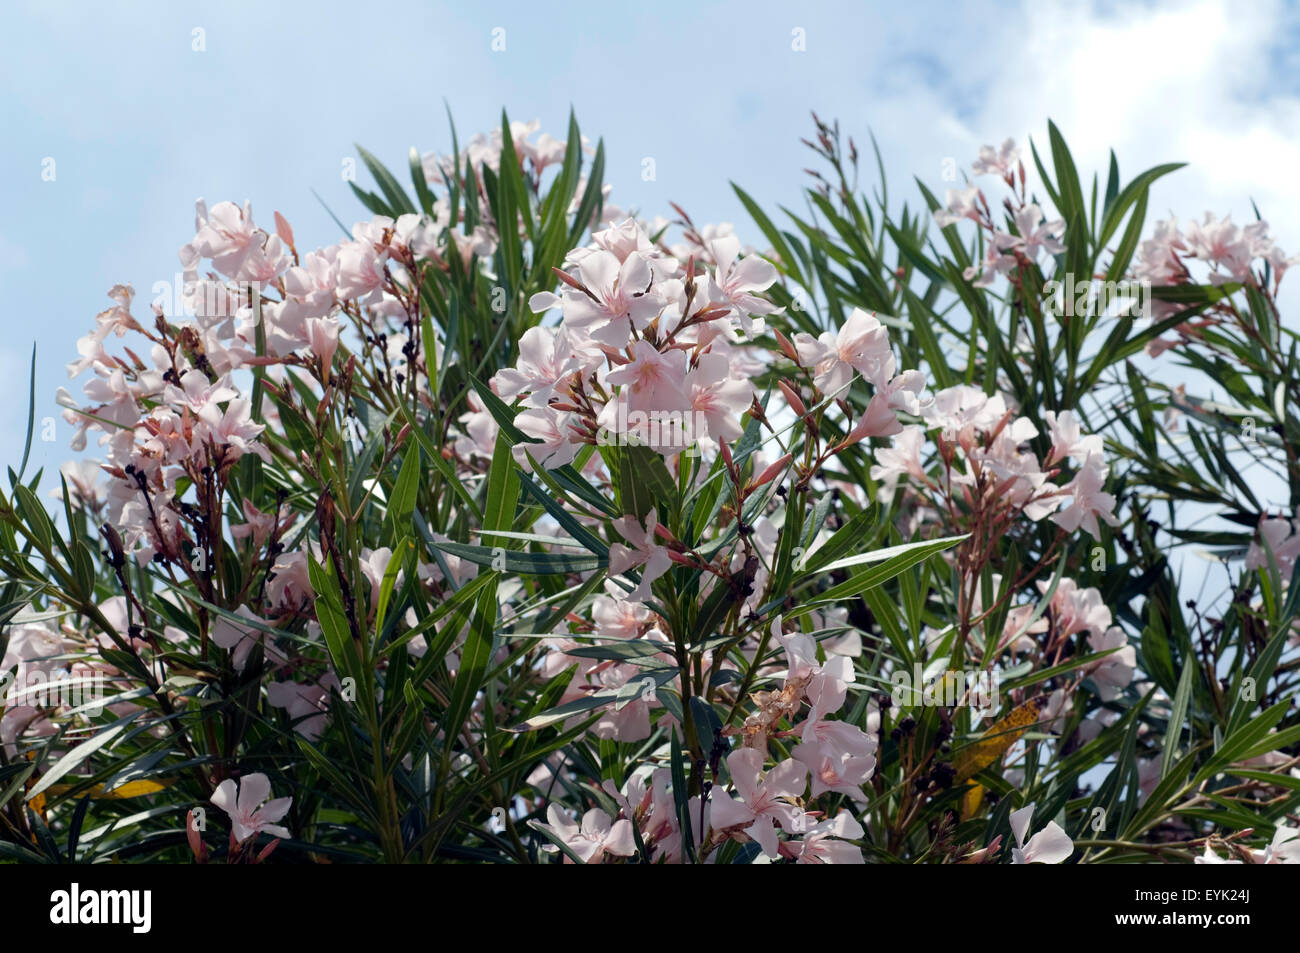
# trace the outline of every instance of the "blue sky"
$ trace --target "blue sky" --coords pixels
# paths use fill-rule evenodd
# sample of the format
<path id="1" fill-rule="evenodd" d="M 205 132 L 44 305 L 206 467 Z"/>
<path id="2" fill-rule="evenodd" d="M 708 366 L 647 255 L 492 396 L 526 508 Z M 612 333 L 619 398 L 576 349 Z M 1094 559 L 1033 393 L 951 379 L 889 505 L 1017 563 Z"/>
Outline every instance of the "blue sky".
<path id="1" fill-rule="evenodd" d="M 6 309 L 0 346 L 0 463 L 16 464 L 23 446 L 30 343 L 37 341 L 37 418 L 56 415 L 54 389 L 68 383 L 64 367 L 115 282 L 133 282 L 143 315 L 153 283 L 174 277 L 177 248 L 193 236 L 193 199 L 251 201 L 259 223 L 278 209 L 293 223 L 300 247 L 328 244 L 339 232 L 310 193 L 314 188 L 347 223 L 363 216 L 340 174 L 359 141 L 391 166 L 404 165 L 408 148 L 449 149 L 443 101 L 452 107 L 462 137 L 496 124 L 502 107 L 562 137 L 571 105 L 589 137 L 605 139 L 614 202 L 652 215 L 682 204 L 698 222 L 733 221 L 745 240 L 762 241 L 729 190 L 728 179 L 739 181 L 767 207 L 798 202 L 811 108 L 865 143 L 874 129 L 891 175 L 891 195 L 915 201 L 913 173 L 940 189 L 945 157 L 965 168 L 981 143 L 1044 135 L 1049 115 L 1062 127 L 1085 171 L 1100 168 L 1114 145 L 1126 177 L 1163 160 L 1182 159 L 1193 165 L 1154 190 L 1152 215 L 1230 212 L 1243 221 L 1253 196 L 1288 252 L 1300 248 L 1300 92 L 1294 52 L 1300 19 L 1295 8 L 1273 3 L 1026 4 L 702 3 L 386 3 L 51 4 L 8 4 L 0 37 L 0 182 L 0 289 Z M 35 463 L 53 467 L 66 458 L 70 429 L 59 420 L 57 442 L 33 447 Z M 643 158 L 655 158 L 656 180 L 641 179 Z M 495 28 L 505 29 L 505 51 L 491 49 Z M 46 158 L 54 159 L 55 180 L 41 179 Z M 804 31 L 805 50 L 791 48 L 795 29 Z"/>

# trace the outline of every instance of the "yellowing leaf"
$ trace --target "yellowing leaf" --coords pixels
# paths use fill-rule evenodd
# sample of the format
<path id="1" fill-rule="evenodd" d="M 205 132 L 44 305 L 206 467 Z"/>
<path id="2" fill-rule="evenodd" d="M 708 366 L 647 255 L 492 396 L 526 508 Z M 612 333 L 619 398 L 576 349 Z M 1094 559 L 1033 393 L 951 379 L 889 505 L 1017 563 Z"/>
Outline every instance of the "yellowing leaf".
<path id="1" fill-rule="evenodd" d="M 1038 696 L 1018 706 L 988 729 L 980 738 L 955 753 L 953 764 L 956 773 L 953 780 L 960 782 L 970 779 L 1000 758 L 1037 720 L 1046 700 L 1044 696 Z"/>
<path id="2" fill-rule="evenodd" d="M 157 793 L 169 787 L 173 782 L 164 782 L 149 780 L 138 780 L 127 782 L 105 793 L 103 784 L 97 784 L 82 792 L 83 796 L 87 793 L 93 799 L 128 799 Z M 52 794 L 64 793 L 73 789 L 74 785 L 54 785 L 47 789 Z"/>

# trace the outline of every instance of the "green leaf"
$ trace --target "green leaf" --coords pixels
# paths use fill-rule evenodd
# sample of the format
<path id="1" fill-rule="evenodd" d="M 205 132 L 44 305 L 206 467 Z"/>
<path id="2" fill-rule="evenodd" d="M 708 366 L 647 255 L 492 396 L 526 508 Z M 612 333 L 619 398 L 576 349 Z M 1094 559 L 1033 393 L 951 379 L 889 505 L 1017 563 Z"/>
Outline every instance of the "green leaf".
<path id="1" fill-rule="evenodd" d="M 444 482 L 469 509 L 477 519 L 482 520 L 482 514 L 477 504 L 467 490 L 460 479 L 452 470 L 430 437 L 418 423 L 411 412 L 405 405 L 401 403 L 399 410 L 414 436 L 435 468 L 443 478 Z"/>
<path id="2" fill-rule="evenodd" d="M 1139 195 L 1144 196 L 1152 183 L 1165 175 L 1184 167 L 1187 163 L 1169 163 L 1153 167 L 1140 174 L 1120 192 L 1113 202 L 1108 200 L 1105 207 L 1102 226 L 1098 236 L 1098 248 L 1104 247 L 1116 230 L 1129 206 L 1138 200 Z"/>
<path id="3" fill-rule="evenodd" d="M 873 504 L 858 511 L 846 522 L 821 546 L 805 558 L 804 565 L 806 572 L 821 571 L 827 564 L 871 538 L 868 531 L 883 522 L 879 506 Z"/>
<path id="4" fill-rule="evenodd" d="M 691 822 L 689 811 L 689 794 L 686 780 L 685 759 L 677 731 L 674 727 L 671 738 L 670 765 L 674 801 L 682 840 L 682 855 L 692 863 L 695 863 L 694 829 Z"/>
<path id="5" fill-rule="evenodd" d="M 421 155 L 415 147 L 411 147 L 409 154 L 409 163 L 412 180 L 421 209 L 424 214 L 432 216 L 434 207 L 434 197 L 429 187 Z"/>
<path id="6" fill-rule="evenodd" d="M 666 684 L 677 676 L 677 670 L 674 666 L 657 670 L 645 670 L 644 674 L 630 681 L 620 688 L 593 693 L 547 710 L 525 719 L 509 730 L 515 734 L 537 730 L 603 706 L 632 700 L 643 691 L 651 680 L 656 686 Z"/>
<path id="7" fill-rule="evenodd" d="M 123 734 L 135 719 L 144 713 L 144 709 L 138 709 L 108 726 L 90 738 L 70 750 L 54 764 L 26 794 L 26 800 L 30 801 L 40 795 L 74 769 L 84 764 L 91 755 Z"/>
<path id="8" fill-rule="evenodd" d="M 494 647 L 494 634 L 498 613 L 497 591 L 499 576 L 492 572 L 477 599 L 468 634 L 461 650 L 460 664 L 453 682 L 449 702 L 442 721 L 442 728 L 448 741 L 444 748 L 444 761 L 449 760 L 453 746 L 450 740 L 459 736 L 461 727 L 482 685 Z"/>
<path id="9" fill-rule="evenodd" d="M 798 283 L 807 285 L 798 268 L 797 261 L 781 233 L 759 205 L 739 186 L 733 181 L 731 186 L 747 212 L 757 225 L 778 256 L 780 260 L 773 263 L 781 270 L 791 275 Z"/>
<path id="10" fill-rule="evenodd" d="M 575 215 L 568 242 L 569 246 L 576 246 L 599 208 L 603 207 L 603 178 L 605 159 L 605 151 L 602 138 L 598 143 L 589 174 L 587 184 Z M 550 262 L 538 262 L 548 266 Z"/>
<path id="11" fill-rule="evenodd" d="M 1067 269 L 1083 281 L 1090 279 L 1089 258 L 1089 232 L 1087 214 L 1077 169 L 1063 137 L 1054 123 L 1049 120 L 1048 125 L 1051 148 L 1059 192 L 1058 208 L 1067 223 L 1065 240 Z"/>
<path id="12" fill-rule="evenodd" d="M 608 545 L 579 522 L 541 487 L 536 484 L 528 475 L 521 472 L 519 476 L 523 489 L 542 505 L 549 515 L 579 543 L 591 552 L 602 558 L 607 557 Z"/>
<path id="13" fill-rule="evenodd" d="M 376 610 L 375 631 L 382 633 L 389 603 L 408 548 L 411 544 L 410 537 L 403 537 L 395 546 L 381 582 L 381 587 Z"/>
<path id="14" fill-rule="evenodd" d="M 675 510 L 678 493 L 676 484 L 668 473 L 661 455 L 645 446 L 601 447 L 607 462 L 613 455 L 616 465 L 611 467 L 611 473 L 618 471 L 617 498 L 623 513 L 634 515 L 640 522 L 662 502 Z"/>
<path id="15" fill-rule="evenodd" d="M 14 489 L 14 501 L 24 522 L 38 538 L 45 551 L 49 553 L 54 547 L 54 528 L 44 507 L 30 490 L 24 484 L 18 484 Z"/>
<path id="16" fill-rule="evenodd" d="M 476 564 L 515 574 L 544 575 L 586 572 L 606 567 L 607 557 L 546 553 L 522 552 L 495 547 L 436 541 L 432 544 L 441 550 Z"/>
<path id="17" fill-rule="evenodd" d="M 1184 664 L 1165 733 L 1161 764 L 1161 778 L 1166 777 L 1176 759 L 1196 675 L 1198 670 L 1196 665 L 1187 659 Z"/>
<path id="18" fill-rule="evenodd" d="M 938 553 L 948 549 L 966 539 L 968 534 L 912 543 L 880 551 L 882 562 L 865 571 L 854 574 L 848 580 L 825 591 L 815 594 L 815 602 L 801 603 L 787 618 L 793 618 L 813 610 L 817 605 L 852 598 L 886 581 Z M 863 561 L 869 561 L 874 554 L 865 555 Z M 820 576 L 823 571 L 811 575 Z"/>
<path id="19" fill-rule="evenodd" d="M 421 472 L 421 452 L 418 442 L 416 446 L 411 447 L 404 455 L 397 479 L 388 500 L 387 513 L 385 521 L 385 538 L 390 544 L 409 533 L 418 495 Z"/>
<path id="20" fill-rule="evenodd" d="M 1223 741 L 1194 777 L 1194 784 L 1198 784 L 1225 770 L 1230 764 L 1267 753 L 1286 741 L 1280 735 L 1268 738 L 1270 732 L 1292 705 L 1291 699 L 1285 699 L 1255 716 L 1227 734 Z"/>
<path id="21" fill-rule="evenodd" d="M 358 144 L 354 144 L 359 156 L 376 181 L 395 217 L 407 213 L 416 213 L 417 210 L 404 190 L 387 168 L 370 153 Z"/>
<path id="22" fill-rule="evenodd" d="M 343 674 L 356 678 L 359 686 L 365 681 L 359 677 L 363 665 L 353 638 L 347 618 L 343 611 L 341 591 L 333 572 L 328 572 L 309 552 L 308 559 L 309 576 L 313 590 L 317 593 L 314 603 L 317 619 L 325 638 L 327 649 L 336 670 Z"/>
<path id="23" fill-rule="evenodd" d="M 817 573 L 828 573 L 841 569 L 890 559 L 918 548 L 932 546 L 937 543 L 948 543 L 931 551 L 936 552 L 941 551 L 966 538 L 967 533 L 961 536 L 945 538 L 940 540 L 923 541 L 895 546 L 847 557 L 818 567 Z"/>
<path id="24" fill-rule="evenodd" d="M 26 434 L 22 458 L 18 472 L 19 480 L 24 475 L 30 452 L 34 429 L 35 394 L 36 358 L 36 345 L 34 341 L 31 356 L 29 376 L 29 403 Z"/>
<path id="25" fill-rule="evenodd" d="M 520 492 L 520 483 L 517 467 L 512 454 L 512 444 L 504 434 L 498 433 L 493 458 L 489 472 L 487 498 L 484 508 L 483 530 L 509 530 L 513 523 Z"/>

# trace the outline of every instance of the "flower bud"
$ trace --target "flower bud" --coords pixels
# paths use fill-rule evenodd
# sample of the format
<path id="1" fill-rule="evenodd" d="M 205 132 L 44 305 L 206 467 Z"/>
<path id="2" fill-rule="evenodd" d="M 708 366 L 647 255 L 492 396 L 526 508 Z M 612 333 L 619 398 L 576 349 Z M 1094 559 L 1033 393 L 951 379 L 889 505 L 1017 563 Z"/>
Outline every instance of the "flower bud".
<path id="1" fill-rule="evenodd" d="M 194 822 L 194 813 L 191 809 L 187 814 L 186 824 L 188 844 L 195 858 L 198 863 L 206 863 L 208 856 L 207 848 Z"/>
<path id="2" fill-rule="evenodd" d="M 797 351 L 793 345 L 783 333 L 779 330 L 774 328 L 773 333 L 783 354 L 797 364 L 799 364 L 799 360 Z"/>
<path id="3" fill-rule="evenodd" d="M 783 379 L 778 381 L 778 385 L 790 406 L 801 417 L 807 414 L 806 406 L 792 384 Z"/>
<path id="4" fill-rule="evenodd" d="M 787 468 L 793 459 L 792 454 L 788 453 L 768 466 L 747 488 L 751 491 L 762 486 L 773 480 Z"/>
<path id="5" fill-rule="evenodd" d="M 294 246 L 294 235 L 291 227 L 285 218 L 277 211 L 273 213 L 276 226 L 276 232 L 283 242 L 292 249 Z"/>

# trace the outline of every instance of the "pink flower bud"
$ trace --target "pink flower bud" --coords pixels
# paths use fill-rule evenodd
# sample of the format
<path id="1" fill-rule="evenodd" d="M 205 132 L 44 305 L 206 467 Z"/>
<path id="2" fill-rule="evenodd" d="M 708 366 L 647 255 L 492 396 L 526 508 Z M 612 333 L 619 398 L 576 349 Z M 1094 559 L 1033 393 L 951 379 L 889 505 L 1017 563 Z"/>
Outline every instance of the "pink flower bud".
<path id="1" fill-rule="evenodd" d="M 806 406 L 794 388 L 792 384 L 783 379 L 777 382 L 779 387 L 792 409 L 801 417 L 807 414 Z"/>
<path id="2" fill-rule="evenodd" d="M 195 828 L 193 809 L 187 812 L 186 826 L 188 843 L 197 863 L 207 863 L 207 849 L 199 831 Z"/>
<path id="3" fill-rule="evenodd" d="M 787 453 L 779 459 L 768 466 L 752 483 L 749 488 L 751 490 L 762 486 L 776 478 L 779 475 L 788 467 L 792 460 L 792 454 Z"/>
<path id="4" fill-rule="evenodd" d="M 773 332 L 777 340 L 779 346 L 783 354 L 798 365 L 799 361 L 797 351 L 793 345 L 782 332 L 774 328 Z"/>
<path id="5" fill-rule="evenodd" d="M 328 380 L 333 359 L 338 347 L 339 333 L 339 325 L 337 320 L 332 318 L 309 318 L 306 322 L 309 345 L 312 352 L 321 362 L 324 378 Z"/>
<path id="6" fill-rule="evenodd" d="M 838 448 L 842 450 L 868 437 L 889 436 L 902 432 L 903 429 L 887 400 L 877 393 L 871 400 L 865 413 Z"/>
<path id="7" fill-rule="evenodd" d="M 277 210 L 274 214 L 277 234 L 285 244 L 292 248 L 294 245 L 294 240 L 292 228 L 284 217 Z"/>

